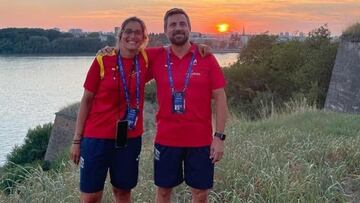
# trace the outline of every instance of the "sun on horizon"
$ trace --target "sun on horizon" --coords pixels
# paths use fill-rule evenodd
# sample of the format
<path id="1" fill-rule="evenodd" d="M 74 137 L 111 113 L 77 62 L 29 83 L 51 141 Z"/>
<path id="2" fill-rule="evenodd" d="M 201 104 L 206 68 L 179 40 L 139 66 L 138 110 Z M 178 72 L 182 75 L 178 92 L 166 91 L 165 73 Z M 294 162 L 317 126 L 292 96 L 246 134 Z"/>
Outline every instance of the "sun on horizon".
<path id="1" fill-rule="evenodd" d="M 229 29 L 229 24 L 227 23 L 220 23 L 216 25 L 217 29 L 218 32 L 223 33 L 228 31 Z"/>

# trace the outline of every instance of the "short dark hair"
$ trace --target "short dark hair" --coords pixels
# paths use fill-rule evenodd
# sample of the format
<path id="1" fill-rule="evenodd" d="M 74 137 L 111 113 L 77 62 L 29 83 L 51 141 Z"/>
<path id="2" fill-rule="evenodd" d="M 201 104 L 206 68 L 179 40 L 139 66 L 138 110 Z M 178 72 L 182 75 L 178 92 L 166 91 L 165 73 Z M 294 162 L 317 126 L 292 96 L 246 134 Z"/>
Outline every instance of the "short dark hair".
<path id="1" fill-rule="evenodd" d="M 183 9 L 177 8 L 173 8 L 169 10 L 168 10 L 165 15 L 164 18 L 164 32 L 166 29 L 167 25 L 167 21 L 170 16 L 178 14 L 182 14 L 186 17 L 188 25 L 191 31 L 191 26 L 189 17 Z"/>

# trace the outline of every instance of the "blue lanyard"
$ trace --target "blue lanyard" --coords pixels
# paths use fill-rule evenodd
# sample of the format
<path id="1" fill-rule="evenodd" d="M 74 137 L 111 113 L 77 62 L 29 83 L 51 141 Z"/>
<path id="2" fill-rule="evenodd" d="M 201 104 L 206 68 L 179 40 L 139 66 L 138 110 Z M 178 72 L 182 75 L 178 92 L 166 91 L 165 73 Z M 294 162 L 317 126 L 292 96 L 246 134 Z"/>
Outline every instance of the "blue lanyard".
<path id="1" fill-rule="evenodd" d="M 175 90 L 174 85 L 174 81 L 172 75 L 172 70 L 170 56 L 170 47 L 169 47 L 166 49 L 167 53 L 167 65 L 169 81 L 172 94 L 174 94 Z M 195 58 L 195 51 L 192 55 L 185 78 L 185 82 L 184 87 L 182 92 L 186 93 L 185 92 L 189 84 L 190 78 L 192 71 Z"/>
<path id="2" fill-rule="evenodd" d="M 130 106 L 130 100 L 129 93 L 125 77 L 124 68 L 122 62 L 120 51 L 119 49 L 118 57 L 118 61 L 119 73 L 121 77 L 122 82 L 124 89 L 126 102 L 128 109 Z M 136 80 L 136 103 L 137 109 L 139 109 L 140 101 L 140 71 L 138 59 L 138 55 L 136 55 L 134 60 L 135 62 Z"/>

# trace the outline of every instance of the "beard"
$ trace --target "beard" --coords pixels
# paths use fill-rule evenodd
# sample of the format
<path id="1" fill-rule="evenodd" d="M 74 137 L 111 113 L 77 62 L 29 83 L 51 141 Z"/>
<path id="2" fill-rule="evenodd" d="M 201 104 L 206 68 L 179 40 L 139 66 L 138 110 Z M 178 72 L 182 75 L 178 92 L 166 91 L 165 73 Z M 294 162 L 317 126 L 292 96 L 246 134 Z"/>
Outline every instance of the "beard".
<path id="1" fill-rule="evenodd" d="M 188 42 L 189 38 L 189 37 L 185 32 L 181 31 L 177 31 L 173 33 L 169 38 L 169 39 L 172 45 L 173 44 L 177 46 L 181 46 Z M 180 34 L 184 36 L 175 36 L 177 35 Z"/>

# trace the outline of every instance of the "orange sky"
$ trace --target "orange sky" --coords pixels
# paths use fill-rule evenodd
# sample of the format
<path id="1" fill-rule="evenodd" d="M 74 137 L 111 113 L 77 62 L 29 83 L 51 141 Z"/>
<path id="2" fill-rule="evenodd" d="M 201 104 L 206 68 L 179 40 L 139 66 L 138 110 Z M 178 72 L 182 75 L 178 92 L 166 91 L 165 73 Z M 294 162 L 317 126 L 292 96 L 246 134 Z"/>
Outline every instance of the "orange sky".
<path id="1" fill-rule="evenodd" d="M 179 7 L 184 9 L 189 15 L 191 19 L 193 31 L 197 31 L 205 33 L 216 31 L 216 24 L 224 22 L 230 24 L 229 30 L 241 32 L 243 25 L 248 33 L 258 33 L 268 31 L 272 33 L 287 32 L 294 33 L 298 31 L 302 31 L 306 33 L 315 28 L 327 23 L 332 33 L 337 35 L 352 23 L 360 21 L 360 0 L 262 0 L 191 0 L 187 1 L 183 0 L 31 0 L 0 0 L 1 5 L 0 10 L 0 28 L 11 27 L 31 27 L 52 28 L 57 27 L 66 32 L 70 28 L 80 28 L 86 31 L 113 31 L 113 26 L 119 26 L 122 21 L 127 17 L 135 15 L 143 19 L 147 25 L 149 32 L 163 32 L 163 23 L 162 19 L 166 10 L 173 7 Z"/>

